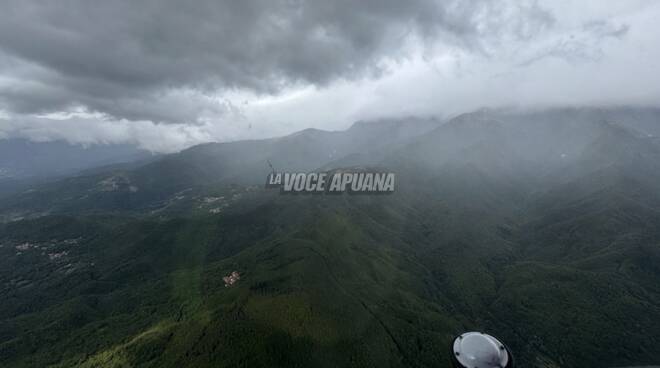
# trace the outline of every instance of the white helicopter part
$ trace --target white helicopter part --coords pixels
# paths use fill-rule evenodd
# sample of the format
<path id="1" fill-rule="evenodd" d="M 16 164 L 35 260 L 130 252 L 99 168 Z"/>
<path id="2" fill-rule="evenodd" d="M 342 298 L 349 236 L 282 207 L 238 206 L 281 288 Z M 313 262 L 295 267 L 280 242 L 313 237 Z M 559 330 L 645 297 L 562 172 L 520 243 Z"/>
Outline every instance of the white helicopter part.
<path id="1" fill-rule="evenodd" d="M 455 339 L 452 346 L 453 361 L 456 368 L 513 368 L 513 358 L 507 347 L 495 337 L 481 332 L 468 332 L 462 334 Z"/>

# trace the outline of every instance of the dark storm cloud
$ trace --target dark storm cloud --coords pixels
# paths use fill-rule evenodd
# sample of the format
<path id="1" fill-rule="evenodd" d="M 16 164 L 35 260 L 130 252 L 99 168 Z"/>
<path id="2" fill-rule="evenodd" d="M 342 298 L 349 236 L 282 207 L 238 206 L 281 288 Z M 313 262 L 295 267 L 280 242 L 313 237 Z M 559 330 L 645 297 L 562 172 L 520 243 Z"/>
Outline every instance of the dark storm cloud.
<path id="1" fill-rule="evenodd" d="M 510 20 L 505 18 L 507 7 L 487 1 L 374 0 L 305 1 L 299 0 L 154 1 L 95 1 L 79 0 L 37 1 L 11 0 L 5 2 L 0 13 L 0 74 L 7 79 L 0 90 L 0 102 L 6 110 L 21 113 L 44 113 L 80 106 L 119 118 L 174 122 L 194 122 L 200 110 L 220 112 L 228 108 L 227 103 L 208 97 L 219 90 L 237 89 L 273 94 L 284 87 L 294 84 L 324 85 L 337 79 L 358 79 L 377 75 L 383 71 L 383 62 L 405 58 L 404 45 L 412 39 L 422 43 L 441 39 L 448 44 L 470 50 L 484 50 L 483 38 Z M 527 7 L 519 6 L 528 16 L 516 22 L 514 33 L 525 38 L 538 27 L 553 22 L 550 15 L 531 2 Z M 174 97 L 188 93 L 195 96 L 181 106 L 181 100 Z"/>

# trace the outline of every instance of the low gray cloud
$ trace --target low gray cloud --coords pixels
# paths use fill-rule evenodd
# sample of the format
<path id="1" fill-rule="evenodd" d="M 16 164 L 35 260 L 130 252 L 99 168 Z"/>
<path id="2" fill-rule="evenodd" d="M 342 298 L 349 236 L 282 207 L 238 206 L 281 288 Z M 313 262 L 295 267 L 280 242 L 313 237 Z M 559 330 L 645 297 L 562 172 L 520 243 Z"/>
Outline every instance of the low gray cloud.
<path id="1" fill-rule="evenodd" d="M 528 37 L 540 27 L 552 22 L 552 17 L 534 2 L 512 6 L 504 2 L 496 4 L 490 1 L 374 0 L 349 1 L 259 0 L 214 0 L 187 2 L 170 0 L 112 1 L 65 0 L 61 1 L 12 0 L 5 2 L 0 16 L 0 49 L 5 61 L 0 72 L 17 80 L 2 87 L 0 98 L 6 110 L 24 113 L 43 113 L 81 106 L 119 118 L 151 120 L 161 122 L 194 123 L 197 118 L 196 109 L 222 111 L 227 106 L 204 96 L 222 90 L 245 89 L 259 93 L 276 93 L 287 86 L 308 84 L 323 86 L 337 79 L 352 80 L 379 76 L 384 70 L 383 62 L 400 60 L 408 56 L 402 47 L 413 38 L 422 43 L 442 40 L 447 44 L 478 52 L 486 50 L 492 34 L 510 26 L 518 37 Z M 187 91 L 191 106 L 176 106 L 168 96 L 179 95 Z"/>
<path id="2" fill-rule="evenodd" d="M 555 40 L 550 44 L 540 49 L 537 54 L 522 62 L 519 66 L 528 66 L 536 62 L 545 58 L 552 57 L 561 59 L 571 62 L 594 62 L 604 57 L 603 51 L 601 47 L 602 41 L 609 38 L 620 39 L 626 35 L 630 29 L 629 24 L 615 24 L 614 22 L 605 20 L 588 21 L 577 29 L 571 31 Z"/>
<path id="3" fill-rule="evenodd" d="M 660 5 L 653 0 L 632 0 L 628 2 L 529 0 L 203 0 L 187 2 L 173 0 L 109 1 L 77 0 L 5 0 L 0 15 L 0 137 L 24 137 L 41 140 L 62 139 L 85 144 L 129 142 L 160 152 L 172 152 L 203 141 L 254 138 L 285 134 L 308 127 L 340 130 L 355 121 L 390 116 L 430 115 L 447 116 L 483 106 L 577 104 L 647 104 L 660 100 L 660 81 L 657 70 Z"/>

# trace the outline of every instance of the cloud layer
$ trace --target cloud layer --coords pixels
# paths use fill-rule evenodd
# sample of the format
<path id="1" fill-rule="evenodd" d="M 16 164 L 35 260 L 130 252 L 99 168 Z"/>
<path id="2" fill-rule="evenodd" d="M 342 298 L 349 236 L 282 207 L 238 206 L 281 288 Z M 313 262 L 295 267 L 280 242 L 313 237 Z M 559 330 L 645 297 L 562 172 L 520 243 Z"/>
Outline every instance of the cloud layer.
<path id="1" fill-rule="evenodd" d="M 0 135 L 38 136 L 103 142 L 121 140 L 108 129 L 163 132 L 128 137 L 140 145 L 167 152 L 201 141 L 281 134 L 304 126 L 343 127 L 352 119 L 389 114 L 452 114 L 450 106 L 465 108 L 517 101 L 498 98 L 497 88 L 525 85 L 520 76 L 526 74 L 539 101 L 544 98 L 533 86 L 562 81 L 566 75 L 590 65 L 623 74 L 619 64 L 633 57 L 645 64 L 633 74 L 647 73 L 650 62 L 638 59 L 658 56 L 658 31 L 648 18 L 660 13 L 654 1 L 632 1 L 617 7 L 593 1 L 575 5 L 561 1 L 491 1 L 375 0 L 347 1 L 261 0 L 180 2 L 175 0 L 111 1 L 64 0 L 60 1 L 8 0 L 0 14 Z M 619 96 L 610 91 L 611 101 L 646 103 L 657 89 L 628 86 Z M 434 85 L 444 84 L 463 97 L 449 105 L 452 96 Z M 592 101 L 595 97 L 584 90 L 575 103 Z M 487 93 L 474 86 L 481 84 L 491 88 Z M 74 133 L 71 129 L 87 129 L 89 134 Z M 558 100 L 551 90 L 547 101 Z M 410 102 L 410 95 L 420 102 Z"/>

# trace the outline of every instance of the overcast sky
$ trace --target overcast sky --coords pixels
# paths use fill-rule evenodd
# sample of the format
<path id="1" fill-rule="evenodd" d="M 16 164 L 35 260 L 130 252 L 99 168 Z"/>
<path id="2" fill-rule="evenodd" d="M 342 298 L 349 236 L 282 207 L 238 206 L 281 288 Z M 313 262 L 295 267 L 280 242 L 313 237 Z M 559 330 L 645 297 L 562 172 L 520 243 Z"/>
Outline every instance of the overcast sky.
<path id="1" fill-rule="evenodd" d="M 457 1 L 405 0 L 210 0 L 187 2 L 174 0 L 108 1 L 72 0 L 3 0 L 0 12 L 0 137 L 27 137 L 34 140 L 64 139 L 77 143 L 134 143 L 156 152 L 172 152 L 197 143 L 275 136 L 310 127 L 333 130 L 348 128 L 354 121 L 414 115 L 445 117 L 483 107 L 513 106 L 618 105 L 657 105 L 660 100 L 660 2 L 655 0 L 520 1 L 464 0 Z"/>

